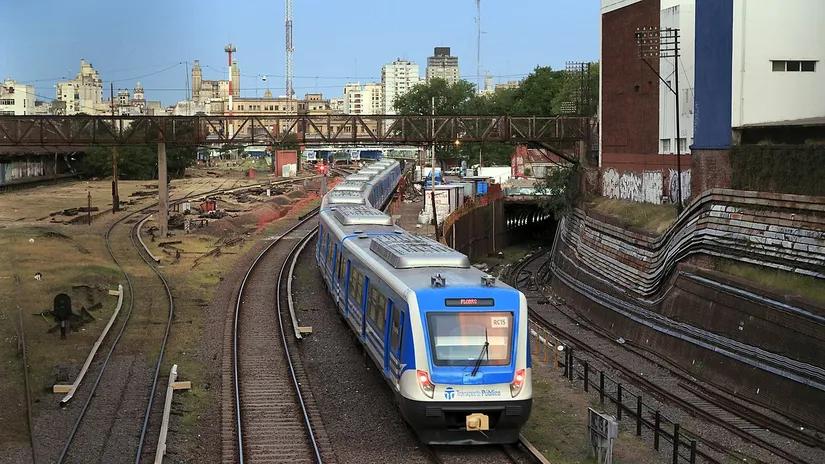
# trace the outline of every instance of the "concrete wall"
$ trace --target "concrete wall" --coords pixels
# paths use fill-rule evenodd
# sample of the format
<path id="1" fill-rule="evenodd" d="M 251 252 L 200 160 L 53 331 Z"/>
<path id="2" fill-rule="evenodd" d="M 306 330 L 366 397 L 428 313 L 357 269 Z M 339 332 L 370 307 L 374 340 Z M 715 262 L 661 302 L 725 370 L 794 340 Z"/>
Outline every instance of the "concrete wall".
<path id="1" fill-rule="evenodd" d="M 678 28 L 680 35 L 679 39 L 680 53 L 678 64 L 678 86 L 680 133 L 679 137 L 682 141 L 680 153 L 689 153 L 689 147 L 693 142 L 694 90 L 694 69 L 695 55 L 694 51 L 695 35 L 695 0 L 661 0 L 660 28 Z M 659 153 L 676 154 L 676 96 L 667 86 L 659 84 Z M 659 63 L 660 74 L 675 90 L 676 84 L 676 58 L 662 58 Z M 667 147 L 663 140 L 668 140 Z"/>
<path id="2" fill-rule="evenodd" d="M 825 20 L 825 3 L 821 0 L 733 0 L 733 108 L 731 121 L 734 128 L 745 125 L 825 116 Z M 817 60 L 816 72 L 773 72 L 771 60 Z"/>

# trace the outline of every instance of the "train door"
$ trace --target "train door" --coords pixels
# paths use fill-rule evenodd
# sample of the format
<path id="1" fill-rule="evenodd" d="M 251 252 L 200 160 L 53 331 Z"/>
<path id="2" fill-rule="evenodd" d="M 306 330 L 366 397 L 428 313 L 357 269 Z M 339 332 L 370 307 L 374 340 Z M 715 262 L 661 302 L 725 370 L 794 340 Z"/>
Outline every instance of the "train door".
<path id="1" fill-rule="evenodd" d="M 399 380 L 402 373 L 401 366 L 401 351 L 404 323 L 404 314 L 402 310 L 399 306 L 395 305 L 393 301 L 389 299 L 388 306 L 389 322 L 387 330 L 388 343 L 385 344 L 385 372 L 388 377 L 392 379 L 395 386 L 398 387 Z"/>

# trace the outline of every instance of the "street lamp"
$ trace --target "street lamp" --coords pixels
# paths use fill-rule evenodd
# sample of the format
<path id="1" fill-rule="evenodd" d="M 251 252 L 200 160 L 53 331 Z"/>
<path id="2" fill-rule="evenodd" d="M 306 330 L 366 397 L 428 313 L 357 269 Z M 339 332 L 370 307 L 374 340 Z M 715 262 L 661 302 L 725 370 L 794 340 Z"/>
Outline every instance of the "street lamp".
<path id="1" fill-rule="evenodd" d="M 636 29 L 635 36 L 640 58 L 657 76 L 675 96 L 676 130 L 677 184 L 677 210 L 680 214 L 683 208 L 682 197 L 681 173 L 680 120 L 679 89 L 679 72 L 678 65 L 680 54 L 679 41 L 680 33 L 678 28 L 672 28 L 644 27 Z M 665 81 L 656 69 L 648 62 L 647 58 L 674 58 L 675 88 Z"/>

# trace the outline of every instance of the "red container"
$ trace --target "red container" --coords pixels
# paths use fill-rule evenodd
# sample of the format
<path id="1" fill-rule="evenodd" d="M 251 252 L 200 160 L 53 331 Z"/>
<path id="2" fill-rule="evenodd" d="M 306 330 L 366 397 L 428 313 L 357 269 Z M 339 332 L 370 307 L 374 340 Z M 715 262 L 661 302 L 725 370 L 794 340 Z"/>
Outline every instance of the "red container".
<path id="1" fill-rule="evenodd" d="M 296 150 L 275 150 L 275 176 L 281 176 L 283 172 L 282 170 L 284 165 L 291 164 L 297 164 L 298 154 Z"/>

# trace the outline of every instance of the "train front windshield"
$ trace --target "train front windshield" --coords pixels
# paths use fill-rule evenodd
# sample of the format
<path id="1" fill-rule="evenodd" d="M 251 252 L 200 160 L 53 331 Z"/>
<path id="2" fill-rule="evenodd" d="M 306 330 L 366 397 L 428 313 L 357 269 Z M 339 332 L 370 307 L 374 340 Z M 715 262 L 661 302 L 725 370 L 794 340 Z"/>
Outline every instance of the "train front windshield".
<path id="1" fill-rule="evenodd" d="M 434 364 L 442 366 L 472 366 L 478 363 L 482 365 L 510 365 L 511 347 L 513 332 L 513 312 L 438 312 L 427 315 L 431 350 Z"/>

